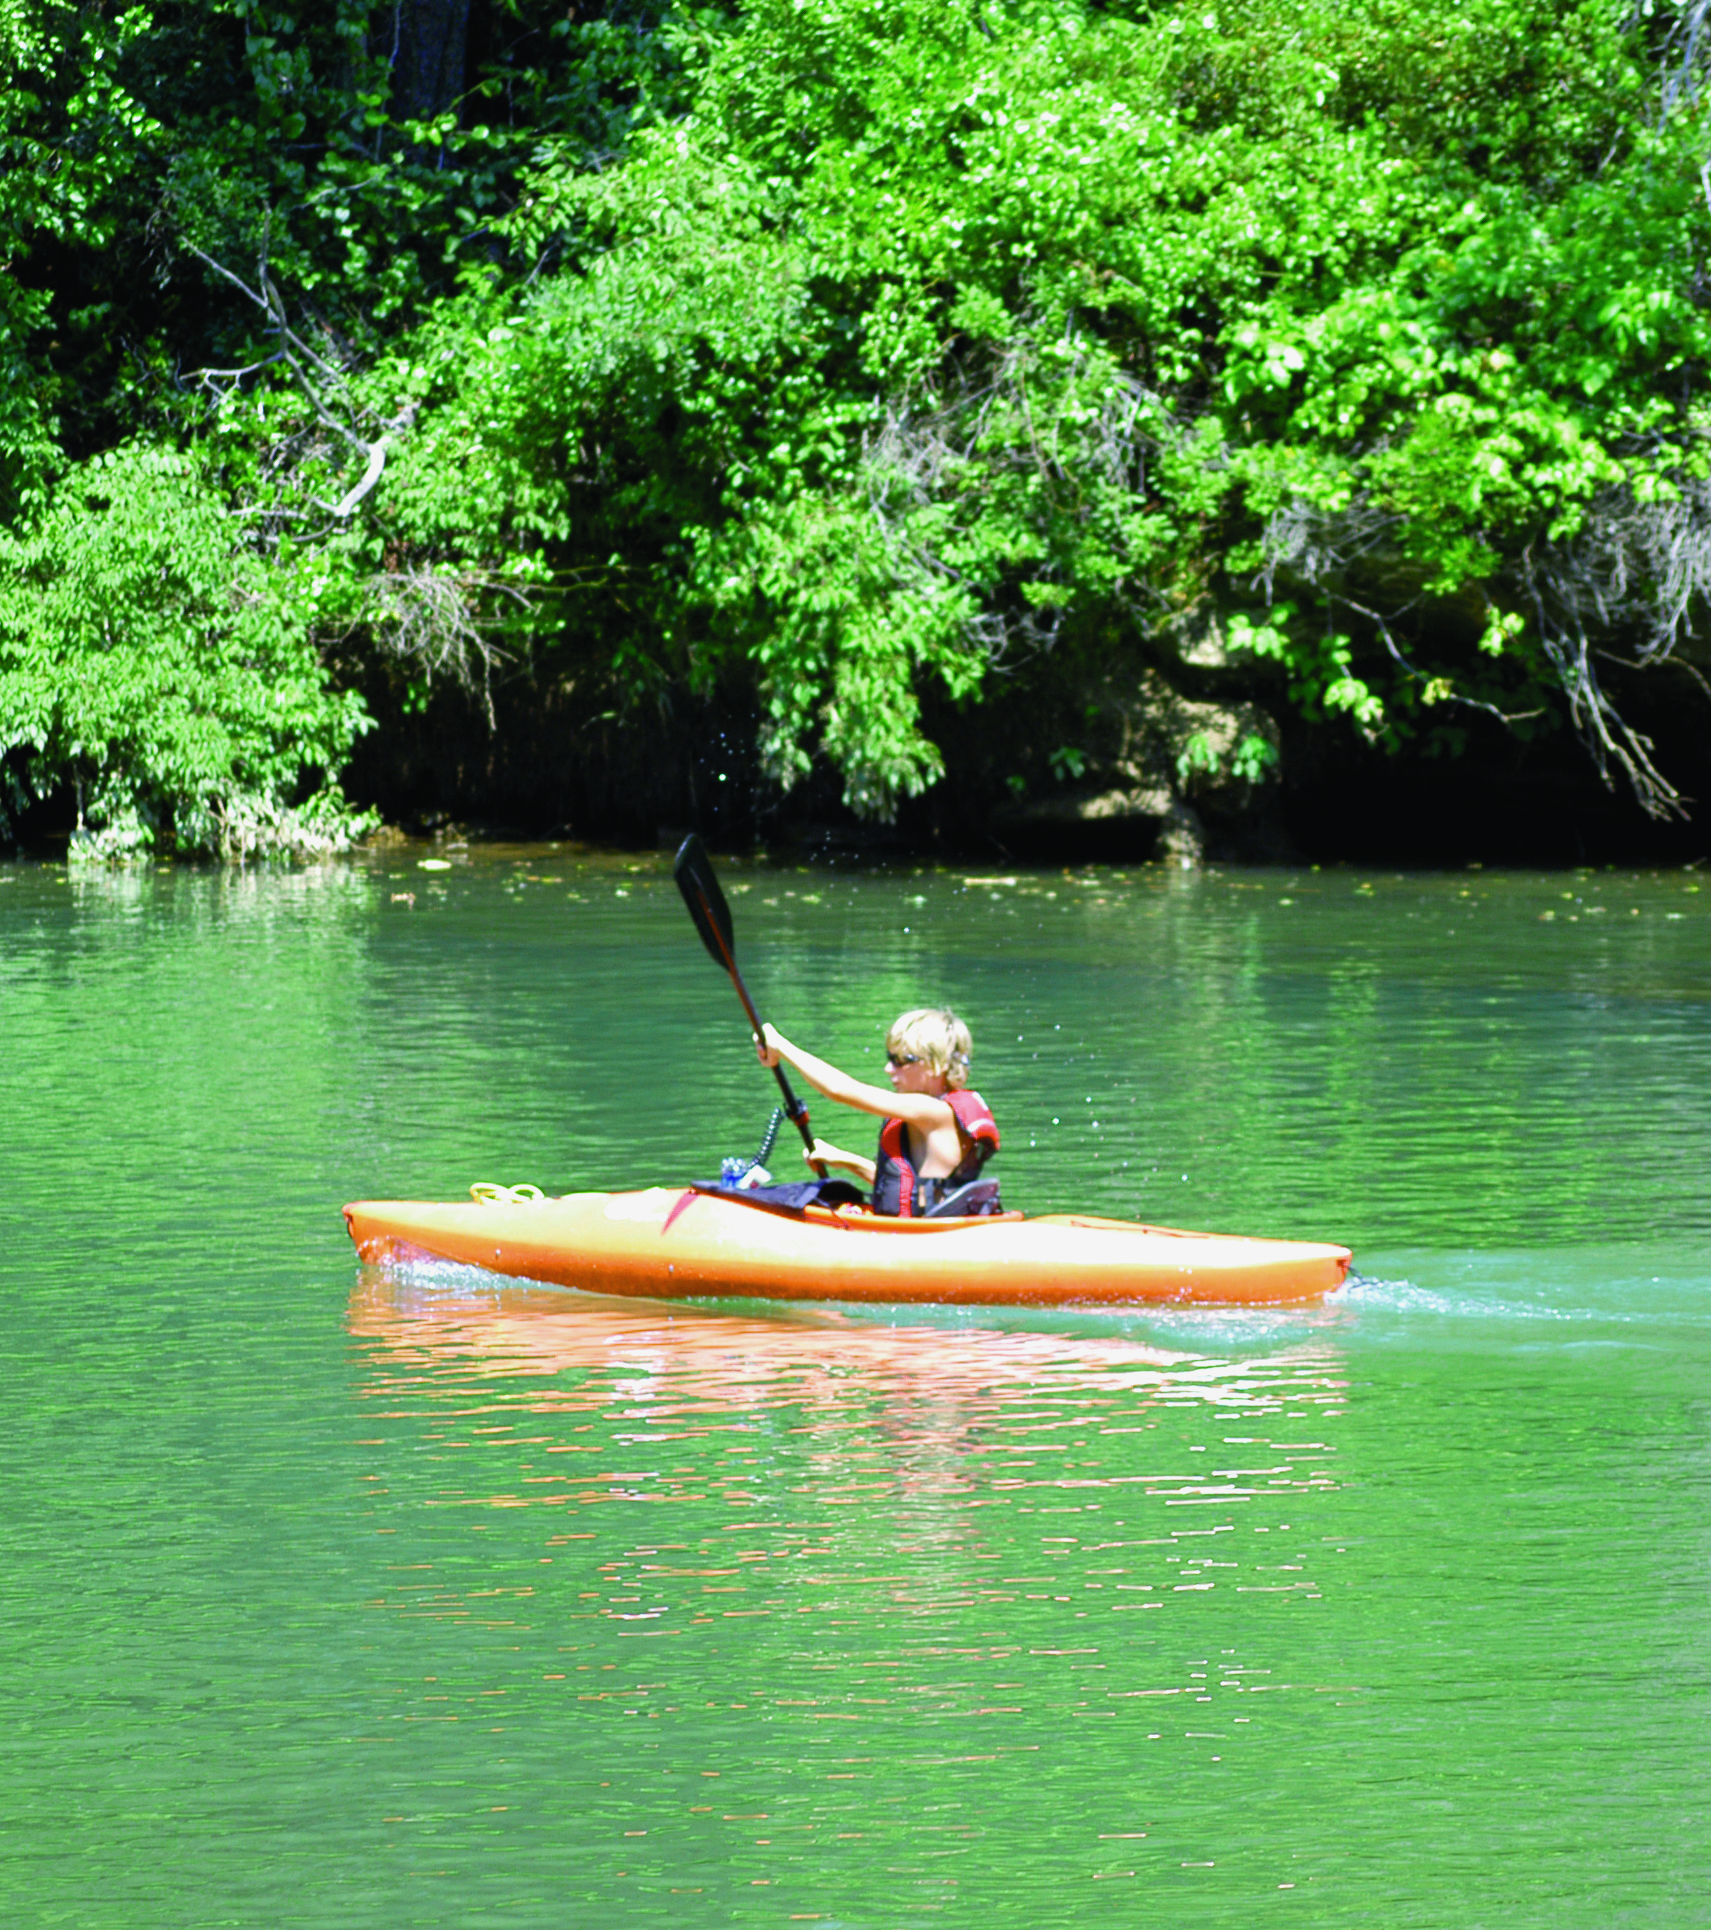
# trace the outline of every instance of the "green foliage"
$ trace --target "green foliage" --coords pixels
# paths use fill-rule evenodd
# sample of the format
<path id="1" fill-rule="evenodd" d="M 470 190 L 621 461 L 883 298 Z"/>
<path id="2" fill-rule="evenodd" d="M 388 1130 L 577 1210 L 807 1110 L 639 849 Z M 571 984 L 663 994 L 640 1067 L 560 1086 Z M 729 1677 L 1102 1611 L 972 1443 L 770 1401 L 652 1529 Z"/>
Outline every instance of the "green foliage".
<path id="1" fill-rule="evenodd" d="M 63 427 L 80 454 L 141 427 L 202 425 L 223 387 L 202 372 L 248 366 L 271 352 L 263 317 L 220 278 L 213 261 L 255 282 L 263 260 L 339 362 L 371 355 L 470 278 L 537 266 L 508 255 L 493 225 L 516 201 L 518 171 L 546 137 L 583 164 L 608 160 L 631 126 L 676 109 L 685 86 L 680 36 L 662 32 L 650 0 L 620 0 L 577 21 L 541 0 L 475 7 L 488 24 L 485 50 L 473 46 L 457 98 L 430 107 L 409 97 L 399 76 L 399 37 L 439 31 L 430 0 L 379 10 L 362 0 L 208 0 L 193 6 L 150 0 L 110 10 L 47 2 L 0 15 L 0 44 L 13 78 L 0 97 L 0 229 L 10 274 L 21 287 L 51 294 L 51 338 L 38 337 L 35 360 L 73 410 Z"/>
<path id="2" fill-rule="evenodd" d="M 17 803 L 67 781 L 77 786 L 80 825 L 105 834 L 110 851 L 287 848 L 344 841 L 357 829 L 331 781 L 367 719 L 357 698 L 332 692 L 307 633 L 305 600 L 294 577 L 245 549 L 242 532 L 187 459 L 133 448 L 71 470 L 24 532 L 0 539 L 0 754 Z"/>
<path id="3" fill-rule="evenodd" d="M 921 0 L 759 0 L 731 33 L 705 42 L 689 113 L 635 134 L 620 165 L 591 176 L 578 149 L 551 144 L 507 236 L 525 253 L 563 239 L 569 265 L 526 291 L 484 290 L 462 348 L 437 324 L 448 373 L 420 451 L 438 472 L 477 445 L 490 465 L 485 520 L 443 512 L 414 530 L 495 557 L 522 547 L 577 595 L 578 634 L 602 636 L 635 687 L 744 669 L 759 679 L 768 765 L 786 784 L 826 754 L 856 808 L 883 814 L 940 768 L 918 722 L 925 682 L 963 699 L 1055 651 L 1098 656 L 1114 633 L 1162 649 L 1174 616 L 1213 592 L 1254 660 L 1273 659 L 1297 704 L 1394 745 L 1458 704 L 1526 710 L 1553 684 L 1576 705 L 1599 698 L 1535 574 L 1541 544 L 1569 542 L 1617 503 L 1701 465 L 1695 382 L 1711 342 L 1694 292 L 1709 232 L 1694 159 L 1699 113 L 1659 114 L 1651 49 L 1610 5 L 1507 0 L 1411 7 L 1274 0 L 1243 9 L 1150 8 L 1131 17 L 1033 0 L 959 16 Z M 1621 627 L 1656 596 L 1643 559 Z"/>
<path id="4" fill-rule="evenodd" d="M 390 660 L 406 707 L 450 674 L 485 692 L 499 654 L 598 669 L 598 701 L 639 708 L 681 688 L 754 687 L 765 767 L 786 786 L 824 759 L 857 810 L 882 817 L 944 770 L 922 708 L 1122 656 L 1172 668 L 1186 619 L 1215 608 L 1234 676 L 1380 744 L 1459 742 L 1467 713 L 1569 716 L 1656 809 L 1674 792 L 1602 691 L 1600 648 L 1656 661 L 1702 618 L 1711 544 L 1688 535 L 1707 483 L 1708 244 L 1701 72 L 1683 1 L 1515 0 L 994 1 L 957 12 L 926 0 L 775 0 L 656 14 L 622 3 L 573 20 L 532 0 L 490 0 L 462 97 L 423 108 L 360 0 L 214 0 L 207 6 L 4 13 L 20 77 L 0 100 L 0 214 L 14 254 L 0 287 L 0 503 L 27 546 L 75 540 L 73 459 L 133 438 L 206 452 L 206 488 L 247 509 L 243 535 L 203 522 L 201 598 L 259 596 L 280 620 Z M 1219 767 L 1258 782 L 1276 753 L 1251 732 Z M 307 705 L 301 761 L 333 761 Z M 1213 775 L 1190 742 L 1180 780 Z"/>
<path id="5" fill-rule="evenodd" d="M 1251 731 L 1242 736 L 1228 752 L 1228 773 L 1242 783 L 1259 783 L 1272 773 L 1278 761 L 1277 748 L 1263 736 Z M 1208 734 L 1196 731 L 1186 739 L 1177 759 L 1178 777 L 1186 786 L 1199 774 L 1216 779 L 1225 774 L 1225 760 Z"/>

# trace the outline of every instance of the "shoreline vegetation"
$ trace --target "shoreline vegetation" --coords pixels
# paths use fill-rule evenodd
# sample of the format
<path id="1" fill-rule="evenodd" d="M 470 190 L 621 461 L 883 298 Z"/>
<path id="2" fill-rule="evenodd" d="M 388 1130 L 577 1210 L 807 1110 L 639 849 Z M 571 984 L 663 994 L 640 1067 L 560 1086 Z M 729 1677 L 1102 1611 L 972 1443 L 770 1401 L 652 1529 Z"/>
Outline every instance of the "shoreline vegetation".
<path id="1" fill-rule="evenodd" d="M 1452 891 L 1462 900 L 1525 900 L 1543 922 L 1578 922 L 1580 910 L 1613 893 L 1621 899 L 1656 888 L 1697 900 L 1708 888 L 1711 867 L 1704 858 L 1677 864 L 1447 864 L 1411 867 L 1338 861 L 1186 862 L 1177 857 L 1042 859 L 996 867 L 969 857 L 907 850 L 865 851 L 833 838 L 787 842 L 736 842 L 720 846 L 716 862 L 742 879 L 732 890 L 742 896 L 766 879 L 778 896 L 756 901 L 770 906 L 796 900 L 817 907 L 824 892 L 885 880 L 999 901 L 1117 902 L 1133 891 L 1168 894 L 1182 886 L 1280 892 L 1283 905 L 1327 895 L 1363 904 L 1374 891 Z M 454 825 L 424 835 L 386 826 L 341 848 L 270 849 L 222 859 L 209 854 L 112 858 L 80 853 L 62 839 L 34 850 L 0 854 L 0 886 L 48 875 L 131 893 L 151 880 L 202 878 L 239 885 L 304 874 L 318 880 L 363 879 L 389 887 L 392 904 L 425 907 L 458 882 L 498 876 L 514 888 L 566 886 L 573 904 L 611 889 L 620 898 L 672 886 L 675 845 L 612 844 L 574 838 L 491 835 Z"/>
<path id="2" fill-rule="evenodd" d="M 959 13 L 919 0 L 604 0 L 568 11 L 540 0 L 222 0 L 101 10 L 0 1 L 0 842 L 97 861 L 333 853 L 391 824 L 423 833 L 453 823 L 649 846 L 692 824 L 718 843 L 1035 862 L 1677 863 L 1704 855 L 1711 785 L 1711 32 L 1711 0 L 1213 1 L 994 0 Z"/>

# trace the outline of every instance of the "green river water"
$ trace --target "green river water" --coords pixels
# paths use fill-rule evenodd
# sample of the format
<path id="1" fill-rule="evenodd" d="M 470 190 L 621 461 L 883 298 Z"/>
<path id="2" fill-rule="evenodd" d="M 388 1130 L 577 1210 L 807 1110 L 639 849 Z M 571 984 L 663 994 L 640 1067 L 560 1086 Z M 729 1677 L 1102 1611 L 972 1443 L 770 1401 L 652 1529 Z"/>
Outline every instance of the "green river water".
<path id="1" fill-rule="evenodd" d="M 518 1287 L 449 1266 L 391 1276 L 358 1266 L 337 1210 L 354 1196 L 458 1197 L 476 1179 L 584 1188 L 680 1181 L 754 1145 L 771 1103 L 729 989 L 696 943 L 663 862 L 543 848 L 408 849 L 311 872 L 71 876 L 55 867 L 0 866 L 0 1103 L 6 1152 L 0 1917 L 23 1926 L 861 1926 L 1681 1926 L 1711 1918 L 1711 891 L 1689 874 L 1369 876 L 1337 871 L 837 874 L 725 862 L 743 959 L 764 1009 L 803 1043 L 877 1075 L 884 1024 L 907 1003 L 952 1002 L 974 1027 L 976 1081 L 1000 1116 L 1007 1203 L 1347 1242 L 1354 1281 L 1315 1309 L 1109 1314 L 666 1308 Z"/>

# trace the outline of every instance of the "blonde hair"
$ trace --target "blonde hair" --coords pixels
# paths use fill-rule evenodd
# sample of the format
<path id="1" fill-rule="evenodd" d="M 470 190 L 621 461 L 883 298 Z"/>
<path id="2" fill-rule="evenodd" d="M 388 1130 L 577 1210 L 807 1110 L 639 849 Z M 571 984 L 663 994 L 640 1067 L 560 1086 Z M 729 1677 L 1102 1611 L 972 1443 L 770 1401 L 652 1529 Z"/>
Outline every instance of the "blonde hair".
<path id="1" fill-rule="evenodd" d="M 933 1071 L 944 1078 L 949 1089 L 960 1089 L 967 1084 L 972 1044 L 969 1028 L 948 1009 L 916 1008 L 903 1012 L 892 1024 L 886 1036 L 886 1051 L 893 1056 L 911 1055 L 928 1064 Z"/>

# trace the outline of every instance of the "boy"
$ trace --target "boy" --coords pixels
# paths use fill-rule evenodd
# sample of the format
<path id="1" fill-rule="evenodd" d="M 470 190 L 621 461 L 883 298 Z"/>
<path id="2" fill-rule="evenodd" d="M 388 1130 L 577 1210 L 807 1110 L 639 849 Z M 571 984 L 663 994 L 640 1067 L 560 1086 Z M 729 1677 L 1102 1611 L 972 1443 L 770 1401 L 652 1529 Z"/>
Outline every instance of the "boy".
<path id="1" fill-rule="evenodd" d="M 770 1068 L 783 1060 L 827 1098 L 884 1118 L 877 1154 L 872 1160 L 817 1139 L 805 1158 L 845 1169 L 873 1188 L 872 1209 L 877 1213 L 906 1217 L 943 1217 L 1000 1213 L 997 1183 L 980 1178 L 985 1161 L 999 1149 L 999 1130 L 983 1099 L 965 1085 L 972 1045 L 968 1028 L 949 1011 L 921 1008 L 902 1013 L 885 1038 L 890 1093 L 857 1081 L 834 1066 L 798 1048 L 768 1024 L 755 1044 L 762 1063 Z"/>

